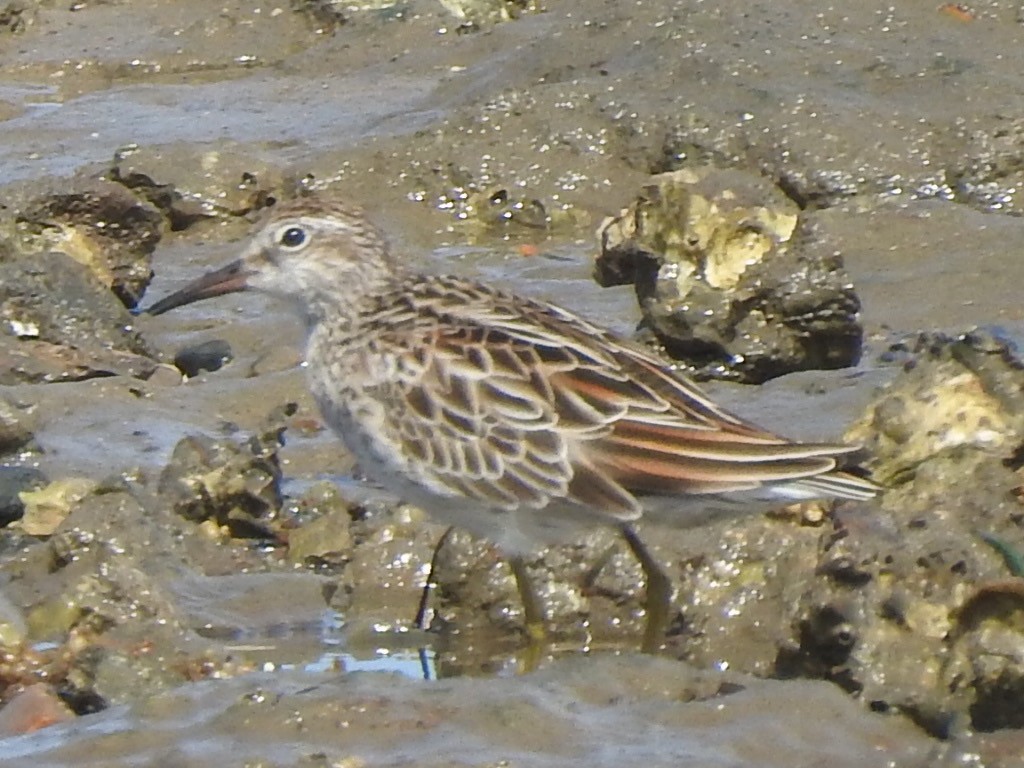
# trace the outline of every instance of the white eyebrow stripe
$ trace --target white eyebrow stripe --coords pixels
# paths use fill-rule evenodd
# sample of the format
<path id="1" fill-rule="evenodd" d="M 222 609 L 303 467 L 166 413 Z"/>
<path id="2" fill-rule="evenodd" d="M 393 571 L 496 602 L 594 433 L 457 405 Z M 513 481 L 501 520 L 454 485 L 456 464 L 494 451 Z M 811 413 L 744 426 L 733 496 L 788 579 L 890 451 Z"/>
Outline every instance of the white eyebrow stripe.
<path id="1" fill-rule="evenodd" d="M 351 233 L 359 229 L 355 223 L 338 217 L 303 217 L 299 220 L 303 226 L 314 230 L 316 229 L 347 233 Z"/>

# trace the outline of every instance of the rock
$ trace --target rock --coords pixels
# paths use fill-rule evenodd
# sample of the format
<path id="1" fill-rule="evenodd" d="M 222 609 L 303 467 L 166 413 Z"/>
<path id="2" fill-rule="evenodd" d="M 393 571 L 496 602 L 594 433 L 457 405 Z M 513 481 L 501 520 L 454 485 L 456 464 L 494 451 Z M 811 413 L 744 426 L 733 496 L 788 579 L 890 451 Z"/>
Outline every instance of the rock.
<path id="1" fill-rule="evenodd" d="M 960 674 L 970 674 L 970 685 L 962 687 L 971 693 L 964 698 L 968 702 L 972 726 L 983 731 L 1024 727 L 1024 713 L 1018 705 L 1024 695 L 1024 620 L 1024 579 L 1018 577 L 999 580 L 980 585 L 968 596 L 954 616 L 955 621 L 949 634 L 954 648 L 953 668 L 946 676 L 958 684 Z"/>
<path id="2" fill-rule="evenodd" d="M 218 440 L 203 436 L 187 436 L 176 445 L 170 461 L 161 474 L 158 486 L 159 493 L 168 500 L 177 513 L 194 522 L 212 521 L 221 526 L 227 526 L 233 536 L 269 537 L 274 535 L 273 525 L 282 503 L 280 484 L 282 474 L 277 454 L 285 426 L 283 419 L 295 412 L 290 404 L 274 415 L 265 431 L 243 443 L 224 439 Z"/>
<path id="3" fill-rule="evenodd" d="M 231 663 L 231 653 L 216 650 L 194 632 L 187 586 L 194 574 L 261 570 L 250 546 L 208 545 L 152 495 L 135 486 L 128 490 L 116 490 L 110 483 L 81 501 L 47 541 L 28 544 L 3 564 L 4 591 L 15 605 L 25 605 L 26 642 L 5 658 L 4 682 L 44 680 L 60 688 L 62 697 L 79 715 L 179 685 L 194 674 L 227 674 L 227 667 L 240 671 L 248 662 Z"/>
<path id="4" fill-rule="evenodd" d="M 350 526 L 353 545 L 346 554 L 345 566 L 339 578 L 339 587 L 331 599 L 331 606 L 345 614 L 346 630 L 355 643 L 371 638 L 383 626 L 408 628 L 415 618 L 427 567 L 445 528 L 428 522 L 420 509 L 402 504 L 381 506 L 375 502 L 361 508 Z"/>
<path id="5" fill-rule="evenodd" d="M 84 266 L 128 308 L 134 308 L 152 278 L 151 257 L 162 235 L 163 218 L 155 208 L 141 201 L 121 185 L 95 180 L 73 183 L 71 191 L 52 192 L 34 199 L 20 208 L 16 218 L 22 253 L 37 253 L 50 250 L 59 250 Z"/>
<path id="6" fill-rule="evenodd" d="M 862 331 L 858 318 L 860 303 L 837 259 L 810 259 L 801 252 L 801 239 L 809 236 L 797 206 L 763 178 L 739 171 L 707 167 L 656 175 L 641 197 L 618 216 L 605 220 L 598 232 L 602 249 L 595 266 L 596 279 L 604 286 L 634 282 L 647 326 L 670 353 L 685 364 L 693 375 L 757 382 L 799 370 L 839 368 L 855 364 L 860 356 Z"/>
<path id="7" fill-rule="evenodd" d="M 431 603 L 440 627 L 457 626 L 462 634 L 478 643 L 481 634 L 508 633 L 522 627 L 524 607 L 508 559 L 491 544 L 454 528 L 437 543 L 432 577 L 438 587 Z M 548 623 L 561 639 L 570 643 L 607 642 L 609 638 L 604 632 L 609 612 L 601 599 L 594 599 L 595 591 L 604 595 L 605 579 L 613 578 L 617 569 L 605 567 L 595 578 L 603 580 L 598 590 L 589 590 L 588 574 L 615 543 L 615 533 L 600 529 L 572 544 L 551 548 L 527 559 L 530 587 L 542 602 Z M 620 642 L 626 636 L 639 637 L 640 623 L 627 615 L 635 610 L 635 603 L 619 592 L 618 608 L 630 604 L 616 616 L 615 627 Z M 628 588 L 637 601 L 642 594 L 642 578 L 637 569 L 630 570 Z"/>
<path id="8" fill-rule="evenodd" d="M 1013 468 L 1021 461 L 1013 457 L 1024 439 L 1024 369 L 1009 344 L 986 330 L 976 329 L 957 338 L 938 333 L 923 333 L 893 345 L 886 357 L 903 357 L 905 372 L 872 406 L 867 416 L 850 431 L 849 438 L 863 443 L 871 458 L 873 474 L 890 483 L 914 482 L 919 472 L 926 471 L 933 482 L 941 478 L 941 485 L 954 491 L 968 466 L 990 462 L 992 455 L 1004 455 Z"/>
<path id="9" fill-rule="evenodd" d="M 10 454 L 31 446 L 33 442 L 33 434 L 28 424 L 28 419 L 23 411 L 5 399 L 0 397 L 0 455 Z"/>
<path id="10" fill-rule="evenodd" d="M 0 711 L 0 736 L 6 737 L 27 733 L 61 722 L 74 719 L 74 714 L 58 696 L 51 686 L 43 683 L 36 683 L 26 688 L 13 697 Z"/>
<path id="11" fill-rule="evenodd" d="M 288 539 L 288 556 L 294 562 L 304 562 L 311 558 L 323 559 L 328 558 L 337 558 L 351 548 L 352 538 L 349 529 L 350 519 L 346 510 L 338 510 L 289 532 Z"/>
<path id="12" fill-rule="evenodd" d="M 53 641 L 67 636 L 71 629 L 82 619 L 83 613 L 77 594 L 69 590 L 69 593 L 46 596 L 31 607 L 27 614 L 26 621 L 29 638 L 37 640 L 42 639 Z"/>
<path id="13" fill-rule="evenodd" d="M 1016 702 L 1024 687 L 1024 589 L 1014 563 L 1024 551 L 1022 473 L 1024 450 L 1024 367 L 1009 345 L 988 331 L 973 331 L 958 337 L 924 333 L 898 345 L 886 357 L 904 360 L 903 371 L 878 397 L 848 437 L 865 443 L 873 476 L 887 487 L 878 509 L 869 514 L 855 510 L 841 515 L 841 526 L 821 541 L 816 579 L 804 582 L 793 621 L 796 631 L 792 646 L 779 649 L 778 674 L 825 677 L 879 709 L 902 711 L 933 735 L 948 736 L 959 721 L 981 730 L 1024 725 Z"/>
<path id="14" fill-rule="evenodd" d="M 38 490 L 21 492 L 19 496 L 24 506 L 24 513 L 18 525 L 27 535 L 44 537 L 50 536 L 71 512 L 77 504 L 96 489 L 98 484 L 89 478 L 72 477 L 55 481 Z"/>
<path id="15" fill-rule="evenodd" d="M 516 19 L 524 13 L 538 10 L 538 4 L 530 0 L 440 0 L 441 5 L 462 24 L 470 27 L 501 22 Z"/>
<path id="16" fill-rule="evenodd" d="M 318 34 L 332 33 L 339 27 L 347 23 L 348 18 L 343 11 L 339 8 L 339 4 L 330 0 L 301 0 L 292 4 L 292 8 L 308 18 Z M 359 4 L 358 10 L 388 11 L 396 5 L 395 0 L 367 0 Z"/>
<path id="17" fill-rule="evenodd" d="M 158 147 L 129 146 L 117 152 L 107 176 L 143 197 L 166 216 L 173 231 L 182 231 L 204 220 L 218 218 L 227 219 L 238 218 L 274 203 L 276 191 L 283 186 L 283 177 L 277 170 L 253 157 L 251 152 L 226 146 L 205 153 L 198 157 L 192 145 L 171 144 Z"/>
<path id="18" fill-rule="evenodd" d="M 84 266 L 63 253 L 29 254 L 0 266 L 0 384 L 64 382 L 108 375 L 147 376 L 157 364 L 133 324 L 133 319 L 120 301 Z"/>
<path id="19" fill-rule="evenodd" d="M 202 372 L 212 372 L 218 370 L 233 359 L 230 343 L 223 339 L 213 339 L 186 347 L 178 351 L 174 357 L 174 364 L 186 377 L 191 378 Z"/>
<path id="20" fill-rule="evenodd" d="M 352 521 L 349 511 L 349 504 L 334 484 L 324 482 L 311 487 L 297 502 L 303 516 L 316 513 L 317 517 L 288 532 L 288 557 L 294 562 L 304 562 L 310 558 L 338 558 L 343 554 L 347 554 L 352 545 L 350 526 Z"/>
<path id="21" fill-rule="evenodd" d="M 12 522 L 21 518 L 25 511 L 25 504 L 20 494 L 37 488 L 44 484 L 46 480 L 45 475 L 39 470 L 29 467 L 18 467 L 0 466 L 0 527 L 4 527 Z"/>
<path id="22" fill-rule="evenodd" d="M 0 12 L 0 33 L 14 35 L 23 33 L 38 20 L 39 8 L 18 2 L 13 2 L 6 5 Z"/>

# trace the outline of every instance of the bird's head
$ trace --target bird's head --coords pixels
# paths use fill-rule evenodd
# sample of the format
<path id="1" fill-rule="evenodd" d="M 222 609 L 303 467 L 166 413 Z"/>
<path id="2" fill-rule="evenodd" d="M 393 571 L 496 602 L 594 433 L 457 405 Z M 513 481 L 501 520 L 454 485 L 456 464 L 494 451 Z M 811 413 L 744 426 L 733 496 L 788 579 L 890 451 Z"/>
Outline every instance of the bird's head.
<path id="1" fill-rule="evenodd" d="M 146 312 L 154 315 L 203 299 L 245 290 L 255 290 L 283 298 L 296 305 L 301 313 L 312 319 L 319 318 L 328 307 L 345 308 L 372 292 L 393 275 L 395 269 L 382 236 L 366 219 L 361 209 L 330 198 L 304 198 L 276 206 L 261 223 L 239 259 L 202 276 L 148 308 Z"/>

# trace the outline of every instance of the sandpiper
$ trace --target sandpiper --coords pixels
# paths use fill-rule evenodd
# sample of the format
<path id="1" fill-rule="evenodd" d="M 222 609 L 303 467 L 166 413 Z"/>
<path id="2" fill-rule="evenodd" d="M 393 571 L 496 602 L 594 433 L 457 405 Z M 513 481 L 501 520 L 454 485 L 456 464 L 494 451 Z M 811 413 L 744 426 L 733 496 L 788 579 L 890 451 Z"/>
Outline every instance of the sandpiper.
<path id="1" fill-rule="evenodd" d="M 671 598 L 669 580 L 638 539 L 631 524 L 645 513 L 669 524 L 690 524 L 711 514 L 741 514 L 810 499 L 870 499 L 880 490 L 874 483 L 839 468 L 839 460 L 855 446 L 792 441 L 755 426 L 715 405 L 692 383 L 657 356 L 560 307 L 458 277 L 416 274 L 401 266 L 361 209 L 330 197 L 310 197 L 274 206 L 239 259 L 198 279 L 148 308 L 153 315 L 205 298 L 243 290 L 261 291 L 287 300 L 306 322 L 309 383 L 325 420 L 343 440 L 369 478 L 423 508 L 438 520 L 490 539 L 509 557 L 523 598 L 526 624 L 535 634 L 544 625 L 544 612 L 525 577 L 524 556 L 592 525 L 617 525 L 644 569 L 647 580 L 645 650 L 659 647 Z"/>

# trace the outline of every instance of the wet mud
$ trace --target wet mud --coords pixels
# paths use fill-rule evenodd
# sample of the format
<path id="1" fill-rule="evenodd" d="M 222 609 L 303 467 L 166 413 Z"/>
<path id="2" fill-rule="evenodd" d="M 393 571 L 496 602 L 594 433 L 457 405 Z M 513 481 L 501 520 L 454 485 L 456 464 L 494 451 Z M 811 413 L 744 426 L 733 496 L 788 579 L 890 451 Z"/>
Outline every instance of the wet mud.
<path id="1" fill-rule="evenodd" d="M 1024 483 L 1021 215 L 1024 92 L 1017 63 L 1024 27 L 1018 8 L 995 2 L 966 5 L 642 2 L 218 3 L 121 0 L 107 3 L 9 3 L 0 10 L 0 459 L 0 762 L 12 765 L 751 765 L 1020 765 L 1024 682 Z M 675 589 L 670 627 L 657 657 L 637 654 L 644 623 L 641 569 L 611 532 L 598 529 L 526 563 L 551 621 L 552 642 L 530 647 L 509 565 L 489 543 L 442 530 L 420 511 L 368 485 L 317 413 L 305 386 L 299 327 L 285 308 L 260 295 L 227 296 L 154 318 L 132 312 L 233 256 L 253 221 L 276 201 L 324 189 L 365 205 L 403 259 L 427 271 L 463 273 L 557 302 L 679 358 L 733 411 L 793 437 L 856 440 L 885 493 L 877 501 L 793 508 L 681 529 L 652 520 L 639 528 Z M 434 581 L 424 629 L 413 622 L 432 560 Z"/>

